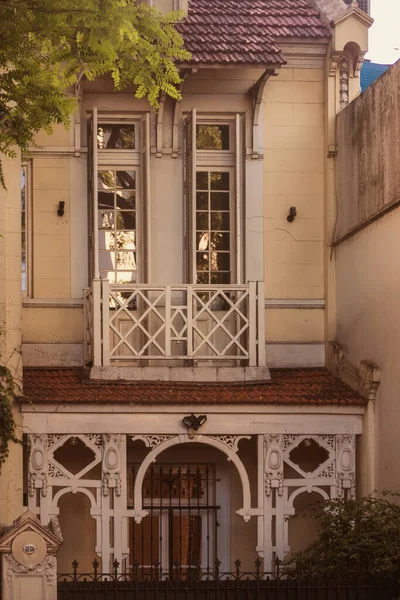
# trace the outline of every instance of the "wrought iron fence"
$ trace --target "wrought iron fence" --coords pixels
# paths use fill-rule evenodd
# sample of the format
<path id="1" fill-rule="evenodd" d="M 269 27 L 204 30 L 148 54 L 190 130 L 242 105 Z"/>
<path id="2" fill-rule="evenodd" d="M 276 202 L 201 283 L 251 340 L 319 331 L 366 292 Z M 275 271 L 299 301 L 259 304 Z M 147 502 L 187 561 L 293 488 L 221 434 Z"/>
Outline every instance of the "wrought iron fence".
<path id="1" fill-rule="evenodd" d="M 305 573 L 287 574 L 278 567 L 274 573 L 261 572 L 261 560 L 256 560 L 254 572 L 241 571 L 241 561 L 235 561 L 235 569 L 231 572 L 220 572 L 220 560 L 216 559 L 213 570 L 202 570 L 200 566 L 192 567 L 183 567 L 177 562 L 172 573 L 161 570 L 158 561 L 151 568 L 140 566 L 138 561 L 129 572 L 120 573 L 118 561 L 114 561 L 112 573 L 102 573 L 98 571 L 99 563 L 94 560 L 92 573 L 78 573 L 79 565 L 75 560 L 72 564 L 73 572 L 69 574 L 58 574 L 58 600 L 212 600 L 400 600 L 400 573 L 372 574 L 363 572 L 329 573 L 321 575 L 313 575 Z"/>

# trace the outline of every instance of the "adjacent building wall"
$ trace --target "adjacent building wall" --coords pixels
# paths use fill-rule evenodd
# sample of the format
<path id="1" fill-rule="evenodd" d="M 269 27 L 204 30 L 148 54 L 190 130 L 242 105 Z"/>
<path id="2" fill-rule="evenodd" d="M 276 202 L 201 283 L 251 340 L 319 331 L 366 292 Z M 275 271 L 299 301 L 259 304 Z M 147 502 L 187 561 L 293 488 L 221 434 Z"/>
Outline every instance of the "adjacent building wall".
<path id="1" fill-rule="evenodd" d="M 400 61 L 386 73 L 338 116 L 338 167 L 337 171 L 338 205 L 337 239 L 348 238 L 336 247 L 337 281 L 337 341 L 345 346 L 348 360 L 357 366 L 361 360 L 370 360 L 381 368 L 382 378 L 375 406 L 370 405 L 368 425 L 361 450 L 375 447 L 374 465 L 362 465 L 362 494 L 375 489 L 400 490 L 400 472 L 398 466 L 398 434 L 400 423 L 400 406 L 398 397 L 400 386 L 400 341 L 399 312 L 400 282 L 398 260 L 400 251 Z"/>

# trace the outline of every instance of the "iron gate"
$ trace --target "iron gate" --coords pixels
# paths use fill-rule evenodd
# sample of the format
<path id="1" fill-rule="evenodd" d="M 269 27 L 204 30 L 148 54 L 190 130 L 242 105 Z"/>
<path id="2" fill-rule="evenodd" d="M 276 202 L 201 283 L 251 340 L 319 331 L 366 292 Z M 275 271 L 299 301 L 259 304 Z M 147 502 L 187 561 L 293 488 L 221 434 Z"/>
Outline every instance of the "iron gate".
<path id="1" fill-rule="evenodd" d="M 130 522 L 130 546 L 129 569 L 134 569 L 141 579 L 153 577 L 154 565 L 158 566 L 159 572 L 171 579 L 175 574 L 175 566 L 179 564 L 182 577 L 198 565 L 204 570 L 210 570 L 216 558 L 218 522 L 217 513 L 219 507 L 215 503 L 215 470 L 213 465 L 203 463 L 199 464 L 156 464 L 151 466 L 147 472 L 143 484 L 143 508 L 149 513 L 140 523 Z M 134 482 L 138 466 L 132 466 L 132 481 Z"/>

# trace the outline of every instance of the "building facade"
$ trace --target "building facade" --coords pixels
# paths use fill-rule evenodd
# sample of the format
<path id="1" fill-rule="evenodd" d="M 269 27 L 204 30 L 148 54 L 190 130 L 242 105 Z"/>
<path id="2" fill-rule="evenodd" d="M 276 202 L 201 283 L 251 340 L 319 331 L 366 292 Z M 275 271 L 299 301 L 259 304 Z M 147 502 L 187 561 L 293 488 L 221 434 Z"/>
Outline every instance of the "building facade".
<path id="1" fill-rule="evenodd" d="M 18 374 L 24 368 L 23 392 L 14 409 L 26 441 L 25 460 L 21 448 L 13 447 L 2 473 L 2 522 L 9 522 L 27 506 L 45 524 L 58 515 L 65 541 L 58 554 L 59 570 L 68 571 L 75 558 L 86 571 L 96 558 L 106 572 L 117 559 L 123 569 L 151 569 L 156 562 L 162 571 L 199 567 L 206 570 L 218 560 L 222 570 L 230 570 L 237 557 L 248 570 L 259 557 L 268 572 L 277 556 L 280 560 L 312 539 L 313 531 L 301 520 L 286 520 L 316 499 L 356 496 L 356 465 L 368 470 L 363 453 L 357 453 L 367 398 L 343 384 L 325 368 L 326 347 L 336 336 L 335 262 L 330 249 L 335 223 L 336 114 L 359 94 L 359 77 L 371 19 L 353 3 L 349 8 L 340 0 L 313 8 L 306 2 L 252 0 L 224 2 L 190 0 L 187 18 L 178 26 L 193 57 L 190 63 L 181 66 L 181 102 L 162 96 L 158 112 L 151 111 L 146 100 L 135 99 L 132 90 L 116 94 L 109 78 L 81 82 L 75 91 L 79 103 L 70 132 L 55 126 L 53 135 L 39 134 L 30 160 L 21 171 L 15 161 L 5 162 L 10 192 L 2 192 L 5 270 L 4 277 L 5 350 Z M 22 297 L 20 293 L 20 186 L 22 190 Z"/>

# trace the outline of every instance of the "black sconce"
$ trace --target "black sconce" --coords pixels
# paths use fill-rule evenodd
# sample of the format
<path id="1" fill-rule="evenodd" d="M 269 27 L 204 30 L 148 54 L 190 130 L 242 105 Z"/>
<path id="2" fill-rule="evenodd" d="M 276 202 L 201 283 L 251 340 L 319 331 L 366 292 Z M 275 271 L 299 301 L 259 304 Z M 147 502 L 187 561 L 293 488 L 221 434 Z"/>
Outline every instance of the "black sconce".
<path id="1" fill-rule="evenodd" d="M 59 201 L 58 206 L 57 214 L 60 218 L 61 217 L 64 215 L 65 209 L 65 201 Z"/>
<path id="2" fill-rule="evenodd" d="M 287 221 L 291 223 L 291 221 L 292 223 L 297 215 L 296 207 L 290 207 L 289 214 L 287 217 Z"/>
<path id="3" fill-rule="evenodd" d="M 191 415 L 185 416 L 182 420 L 183 425 L 188 429 L 189 433 L 189 437 L 193 437 L 194 433 L 193 432 L 198 430 L 207 420 L 206 415 L 201 415 L 197 416 L 192 413 Z"/>

